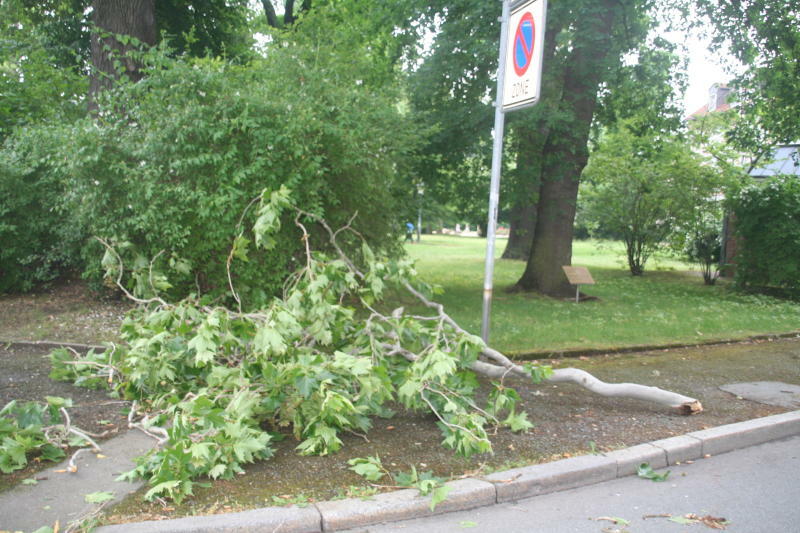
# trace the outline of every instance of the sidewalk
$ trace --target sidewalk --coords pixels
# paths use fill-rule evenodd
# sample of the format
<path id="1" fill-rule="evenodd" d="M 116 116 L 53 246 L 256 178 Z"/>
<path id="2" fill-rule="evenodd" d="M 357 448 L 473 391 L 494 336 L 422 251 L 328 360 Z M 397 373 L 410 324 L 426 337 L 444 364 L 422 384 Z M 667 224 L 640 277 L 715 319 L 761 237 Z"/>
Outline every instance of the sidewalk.
<path id="1" fill-rule="evenodd" d="M 142 482 L 131 483 L 114 481 L 118 475 L 135 467 L 134 458 L 143 454 L 154 445 L 153 439 L 136 430 L 130 430 L 101 444 L 102 454 L 96 455 L 87 450 L 76 459 L 77 473 L 66 472 L 68 460 L 38 473 L 31 478 L 39 481 L 32 485 L 19 485 L 5 492 L 0 492 L 0 531 L 34 531 L 44 526 L 53 527 L 57 520 L 62 531 L 72 521 L 80 519 L 98 507 L 86 501 L 86 495 L 97 492 L 111 492 L 114 496 L 109 505 L 118 502 L 141 486 Z"/>

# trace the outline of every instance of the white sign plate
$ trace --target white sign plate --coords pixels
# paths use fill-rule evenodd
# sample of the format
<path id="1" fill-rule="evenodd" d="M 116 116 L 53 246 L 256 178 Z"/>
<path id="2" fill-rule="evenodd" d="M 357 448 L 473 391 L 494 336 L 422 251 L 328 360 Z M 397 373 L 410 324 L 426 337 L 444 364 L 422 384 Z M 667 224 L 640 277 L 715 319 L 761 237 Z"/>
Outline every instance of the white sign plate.
<path id="1" fill-rule="evenodd" d="M 546 11 L 546 0 L 530 0 L 514 8 L 509 17 L 505 65 L 505 73 L 502 106 L 504 112 L 533 105 L 539 100 L 540 90 Z"/>

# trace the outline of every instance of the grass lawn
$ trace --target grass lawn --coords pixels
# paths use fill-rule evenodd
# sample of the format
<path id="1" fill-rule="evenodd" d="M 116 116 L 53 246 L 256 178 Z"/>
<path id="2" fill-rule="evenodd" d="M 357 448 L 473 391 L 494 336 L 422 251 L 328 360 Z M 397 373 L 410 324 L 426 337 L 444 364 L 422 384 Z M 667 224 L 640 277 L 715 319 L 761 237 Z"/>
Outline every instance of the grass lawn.
<path id="1" fill-rule="evenodd" d="M 584 292 L 599 299 L 578 304 L 529 294 L 509 294 L 504 291 L 519 278 L 524 268 L 522 261 L 497 260 L 495 268 L 490 344 L 509 353 L 545 352 L 550 353 L 576 349 L 598 349 L 735 339 L 762 334 L 794 332 L 800 330 L 800 303 L 737 292 L 724 279 L 715 286 L 705 286 L 700 275 L 687 272 L 693 266 L 668 257 L 651 257 L 644 276 L 632 277 L 625 266 L 624 249 L 621 243 L 598 241 L 575 241 L 573 249 L 573 265 L 587 266 L 597 284 L 585 287 Z M 444 288 L 444 293 L 436 297 L 460 324 L 477 335 L 480 331 L 485 240 L 465 237 L 424 236 L 422 242 L 407 245 L 408 253 L 416 260 L 421 279 Z M 498 240 L 497 257 L 501 255 L 506 241 Z"/>

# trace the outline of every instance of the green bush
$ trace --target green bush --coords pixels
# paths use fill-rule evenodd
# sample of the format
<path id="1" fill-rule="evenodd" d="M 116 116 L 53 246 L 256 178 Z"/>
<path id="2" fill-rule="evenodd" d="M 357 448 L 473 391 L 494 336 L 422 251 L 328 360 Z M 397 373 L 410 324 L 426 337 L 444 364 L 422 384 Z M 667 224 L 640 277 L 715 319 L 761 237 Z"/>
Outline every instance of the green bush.
<path id="1" fill-rule="evenodd" d="M 54 157 L 63 135 L 59 128 L 40 127 L 36 128 L 20 128 L 6 141 L 0 154 L 0 251 L 0 293 L 26 291 L 41 283 L 53 280 L 79 264 L 79 244 L 82 239 L 80 230 L 60 208 L 64 193 L 63 183 L 59 179 Z"/>
<path id="2" fill-rule="evenodd" d="M 78 122 L 62 146 L 69 192 L 66 203 L 82 228 L 122 249 L 126 266 L 137 267 L 146 279 L 149 259 L 164 251 L 154 266 L 157 272 L 176 266 L 169 279 L 175 284 L 172 296 L 182 296 L 198 288 L 217 295 L 227 289 L 226 259 L 239 227 L 249 227 L 255 216 L 252 209 L 242 218 L 242 207 L 266 188 L 275 190 L 282 184 L 292 189 L 298 205 L 340 227 L 356 212 L 355 226 L 374 247 L 397 246 L 395 237 L 403 225 L 395 219 L 397 188 L 416 140 L 410 121 L 399 110 L 396 92 L 380 87 L 359 86 L 361 63 L 327 45 L 324 53 L 305 45 L 287 44 L 270 49 L 268 58 L 243 66 L 216 59 L 171 59 L 161 51 L 145 52 L 146 78 L 135 84 L 125 84 L 101 101 L 99 117 Z M 234 282 L 243 299 L 255 305 L 281 288 L 285 275 L 293 270 L 305 247 L 292 223 L 286 225 L 273 252 L 255 252 L 244 265 L 237 266 Z M 98 279 L 103 247 L 95 241 L 86 246 L 87 276 Z"/>
<path id="3" fill-rule="evenodd" d="M 763 183 L 753 184 L 743 189 L 732 202 L 735 215 L 735 232 L 740 241 L 739 252 L 736 257 L 736 282 L 745 287 L 768 287 L 784 289 L 800 289 L 800 180 L 793 176 L 779 176 Z"/>

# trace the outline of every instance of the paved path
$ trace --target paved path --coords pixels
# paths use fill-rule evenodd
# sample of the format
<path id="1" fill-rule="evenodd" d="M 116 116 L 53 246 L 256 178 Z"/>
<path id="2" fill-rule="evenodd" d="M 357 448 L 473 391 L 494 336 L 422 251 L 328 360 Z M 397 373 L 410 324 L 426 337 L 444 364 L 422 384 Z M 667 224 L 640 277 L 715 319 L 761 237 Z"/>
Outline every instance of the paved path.
<path id="1" fill-rule="evenodd" d="M 689 465 L 672 466 L 667 482 L 657 483 L 632 476 L 572 490 L 535 497 L 520 501 L 407 521 L 350 530 L 350 532 L 389 533 L 442 533 L 471 531 L 513 533 L 573 533 L 626 533 L 674 533 L 714 531 L 701 524 L 682 525 L 661 517 L 644 519 L 643 515 L 664 514 L 680 516 L 690 513 L 726 518 L 731 522 L 726 531 L 746 533 L 788 533 L 800 531 L 800 435 L 699 460 Z M 621 517 L 631 522 L 628 526 L 615 525 L 609 521 L 596 521 L 600 517 Z"/>
<path id="2" fill-rule="evenodd" d="M 58 520 L 62 532 L 68 523 L 92 511 L 97 505 L 85 502 L 85 495 L 96 492 L 113 492 L 117 502 L 142 484 L 114 481 L 118 475 L 135 467 L 133 459 L 149 450 L 155 441 L 138 430 L 131 430 L 101 444 L 103 457 L 98 457 L 88 450 L 80 455 L 76 461 L 78 468 L 76 473 L 60 472 L 66 469 L 67 461 L 33 476 L 41 480 L 35 485 L 19 485 L 10 490 L 0 493 L 0 530 L 31 532 L 44 526 L 53 526 Z"/>

